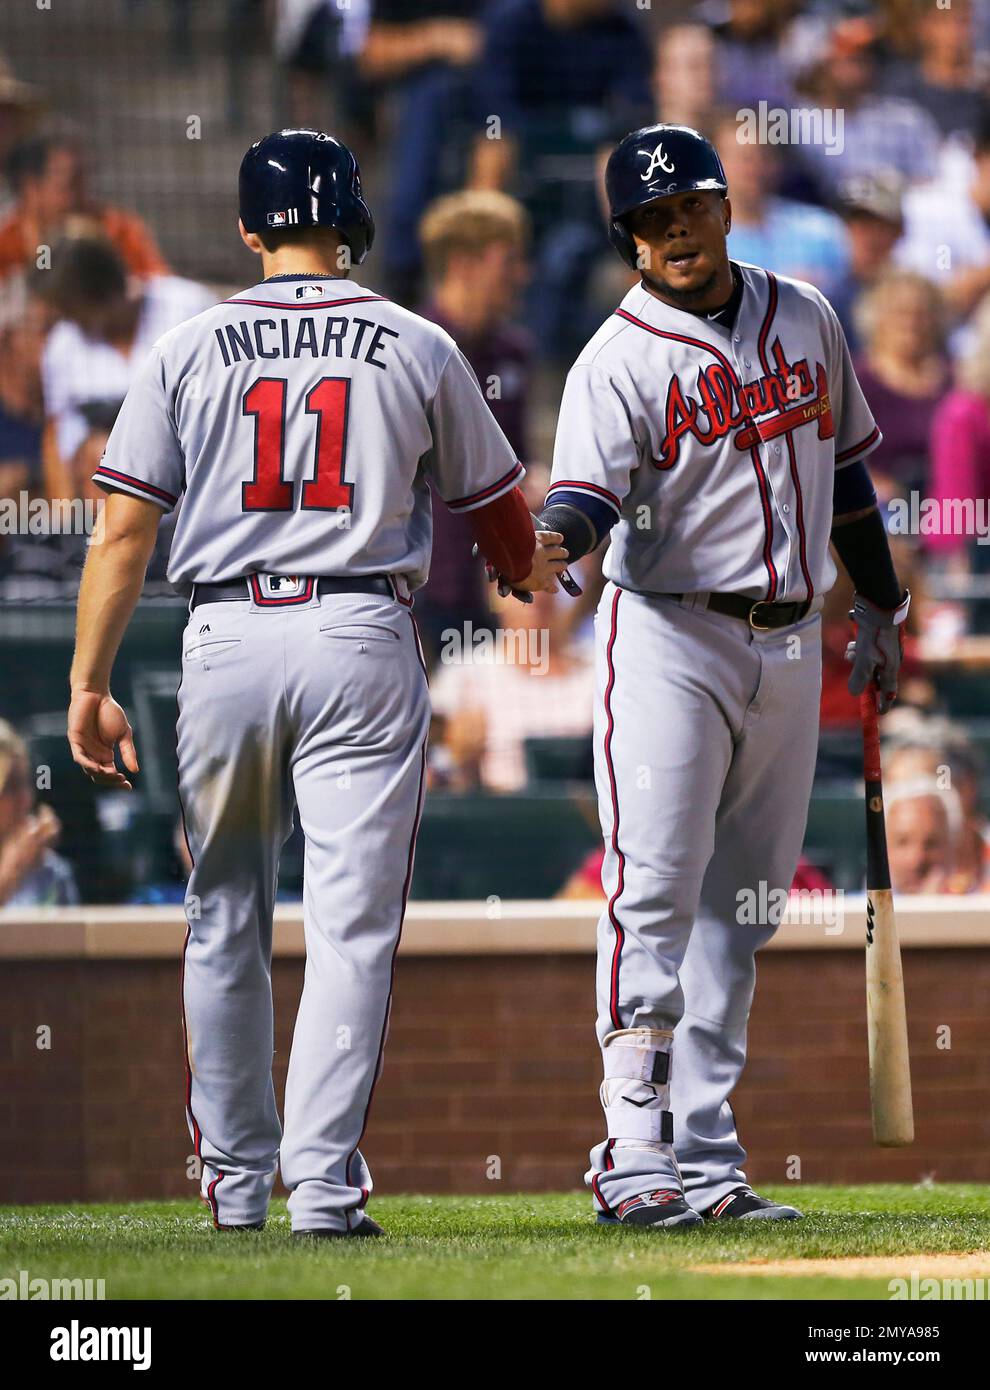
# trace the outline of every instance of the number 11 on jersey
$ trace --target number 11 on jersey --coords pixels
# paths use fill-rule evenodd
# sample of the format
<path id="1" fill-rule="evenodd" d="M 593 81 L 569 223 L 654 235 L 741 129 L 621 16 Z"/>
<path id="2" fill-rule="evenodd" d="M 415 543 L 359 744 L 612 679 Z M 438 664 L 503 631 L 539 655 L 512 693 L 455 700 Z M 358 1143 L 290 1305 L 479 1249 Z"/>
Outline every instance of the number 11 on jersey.
<path id="1" fill-rule="evenodd" d="M 285 378 L 262 378 L 255 382 L 242 397 L 242 415 L 254 417 L 254 467 L 252 479 L 242 484 L 242 511 L 292 511 L 294 507 L 294 484 L 284 478 L 286 419 L 288 386 Z M 313 478 L 302 483 L 301 510 L 352 510 L 354 484 L 344 482 L 345 454 L 351 379 L 325 377 L 310 389 L 305 398 L 305 413 L 315 416 L 315 470 Z"/>

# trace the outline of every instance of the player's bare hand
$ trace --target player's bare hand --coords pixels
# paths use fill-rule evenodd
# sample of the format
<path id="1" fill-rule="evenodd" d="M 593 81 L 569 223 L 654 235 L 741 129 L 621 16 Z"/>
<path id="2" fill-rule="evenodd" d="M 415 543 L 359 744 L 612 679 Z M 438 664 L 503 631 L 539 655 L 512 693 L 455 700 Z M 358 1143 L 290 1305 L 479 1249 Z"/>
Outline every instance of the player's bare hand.
<path id="1" fill-rule="evenodd" d="M 537 530 L 536 535 L 536 546 L 530 572 L 525 578 L 514 582 L 512 588 L 526 593 L 544 592 L 553 593 L 558 591 L 557 577 L 566 567 L 569 552 L 562 546 L 563 537 L 561 533 Z"/>
<path id="2" fill-rule="evenodd" d="M 140 770 L 131 727 L 121 706 L 108 694 L 78 690 L 73 693 L 69 710 L 67 732 L 73 759 L 98 786 L 129 790 L 133 787 L 125 774 L 117 768 L 114 751 L 118 749 L 125 768 L 133 774 Z"/>

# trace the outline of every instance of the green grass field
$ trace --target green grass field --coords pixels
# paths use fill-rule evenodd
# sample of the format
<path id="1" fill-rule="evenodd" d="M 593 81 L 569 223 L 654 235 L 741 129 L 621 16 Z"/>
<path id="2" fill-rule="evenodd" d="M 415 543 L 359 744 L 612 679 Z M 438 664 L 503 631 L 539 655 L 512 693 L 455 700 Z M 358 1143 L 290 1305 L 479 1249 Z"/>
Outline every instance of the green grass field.
<path id="1" fill-rule="evenodd" d="M 465 1197 L 387 1197 L 374 1199 L 369 1210 L 389 1231 L 387 1240 L 321 1243 L 292 1241 L 283 1202 L 276 1204 L 265 1232 L 234 1235 L 215 1233 L 204 1210 L 195 1202 L 0 1208 L 0 1277 L 104 1278 L 107 1299 L 644 1299 L 889 1299 L 888 1277 L 759 1276 L 700 1272 L 698 1266 L 799 1258 L 915 1255 L 921 1278 L 925 1277 L 925 1255 L 990 1250 L 990 1187 L 960 1186 L 791 1187 L 763 1190 L 798 1204 L 806 1214 L 804 1222 L 773 1224 L 729 1222 L 679 1234 L 654 1234 L 596 1226 L 584 1194 Z"/>

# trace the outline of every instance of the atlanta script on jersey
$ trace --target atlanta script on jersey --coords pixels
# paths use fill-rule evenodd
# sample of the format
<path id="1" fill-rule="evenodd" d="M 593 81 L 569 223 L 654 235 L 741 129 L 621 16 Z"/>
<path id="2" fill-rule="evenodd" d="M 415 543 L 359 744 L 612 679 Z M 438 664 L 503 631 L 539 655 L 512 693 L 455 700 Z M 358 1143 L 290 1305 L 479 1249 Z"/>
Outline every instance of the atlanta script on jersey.
<path id="1" fill-rule="evenodd" d="M 605 564 L 606 575 L 623 588 L 656 593 L 734 592 L 766 600 L 803 600 L 829 589 L 836 574 L 828 552 L 835 471 L 869 454 L 881 437 L 856 378 L 841 326 L 828 302 L 812 286 L 742 264 L 743 297 L 732 329 L 669 306 L 638 285 L 588 344 L 569 373 L 561 404 L 549 500 L 592 495 L 608 504 L 618 516 Z"/>

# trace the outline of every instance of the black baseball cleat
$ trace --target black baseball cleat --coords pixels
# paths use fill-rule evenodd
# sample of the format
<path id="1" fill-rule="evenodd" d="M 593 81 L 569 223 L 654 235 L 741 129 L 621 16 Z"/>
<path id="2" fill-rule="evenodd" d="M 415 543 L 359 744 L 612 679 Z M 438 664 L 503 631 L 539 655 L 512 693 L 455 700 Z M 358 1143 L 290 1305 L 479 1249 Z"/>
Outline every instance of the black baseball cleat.
<path id="1" fill-rule="evenodd" d="M 671 1229 L 692 1227 L 702 1225 L 702 1218 L 685 1200 L 683 1194 L 675 1189 L 662 1189 L 632 1197 L 618 1204 L 613 1214 L 598 1212 L 597 1219 L 598 1224 L 619 1224 L 629 1226 Z"/>
<path id="2" fill-rule="evenodd" d="M 358 1225 L 347 1230 L 342 1230 L 327 1228 L 319 1228 L 296 1230 L 292 1232 L 293 1238 L 336 1239 L 341 1239 L 375 1237 L 381 1237 L 385 1235 L 384 1229 L 376 1222 L 368 1216 L 364 1215 Z"/>
<path id="3" fill-rule="evenodd" d="M 801 1219 L 803 1214 L 795 1208 L 757 1195 L 748 1185 L 741 1185 L 715 1203 L 703 1213 L 705 1220 L 739 1219 L 780 1221 Z"/>
<path id="4" fill-rule="evenodd" d="M 215 1223 L 214 1229 L 220 1232 L 234 1232 L 259 1231 L 264 1229 L 266 1222 L 263 1220 L 256 1223 L 226 1224 L 221 1224 Z"/>

